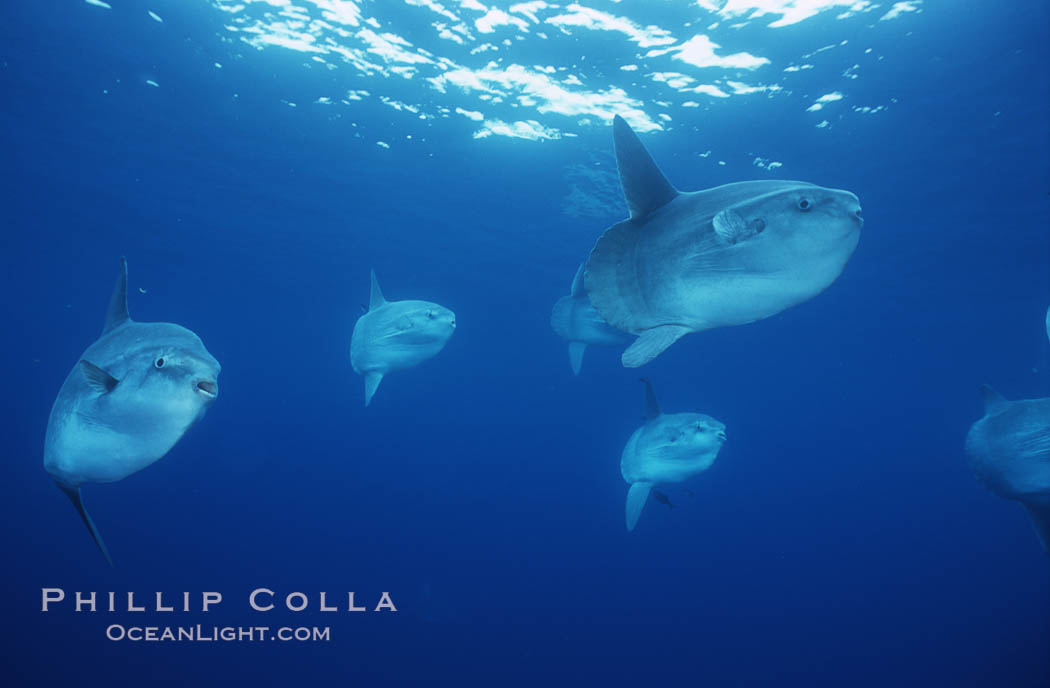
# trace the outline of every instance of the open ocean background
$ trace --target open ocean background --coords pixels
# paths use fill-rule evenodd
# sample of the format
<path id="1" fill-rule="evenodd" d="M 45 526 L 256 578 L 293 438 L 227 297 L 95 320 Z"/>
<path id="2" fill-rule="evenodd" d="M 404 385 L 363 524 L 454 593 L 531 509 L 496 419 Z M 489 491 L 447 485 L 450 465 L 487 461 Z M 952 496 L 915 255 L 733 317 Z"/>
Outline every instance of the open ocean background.
<path id="1" fill-rule="evenodd" d="M 841 7 L 770 29 L 778 15 L 718 17 L 719 2 L 587 2 L 588 7 L 687 37 L 707 32 L 723 55 L 745 52 L 771 60 L 755 70 L 687 65 L 613 32 L 538 25 L 568 6 L 483 32 L 469 3 L 445 1 L 446 12 L 462 17 L 474 42 L 439 39 L 428 3 L 365 2 L 345 44 L 353 46 L 367 16 L 433 57 L 446 50 L 462 66 L 554 65 L 591 93 L 620 87 L 654 127 L 635 127 L 673 184 L 686 190 L 767 177 L 805 180 L 858 193 L 866 219 L 859 247 L 838 282 L 814 300 L 761 322 L 689 336 L 645 368 L 666 411 L 702 411 L 726 423 L 729 439 L 711 470 L 668 493 L 673 510 L 650 501 L 635 533 L 624 530 L 620 452 L 643 414 L 639 372 L 621 368 L 618 349 L 590 347 L 579 379 L 547 320 L 601 231 L 626 215 L 615 184 L 611 129 L 600 107 L 581 115 L 427 81 L 439 68 L 419 62 L 417 74 L 383 73 L 283 44 L 247 44 L 244 19 L 281 11 L 282 4 L 160 0 L 110 3 L 10 1 L 0 4 L 0 249 L 4 375 L 0 520 L 3 525 L 2 681 L 13 685 L 341 685 L 1050 686 L 1050 564 L 1020 506 L 991 495 L 971 476 L 961 448 L 968 428 L 983 412 L 976 388 L 986 382 L 1010 398 L 1050 396 L 1050 356 L 1043 323 L 1050 295 L 1050 5 L 1035 1 L 926 2 L 883 22 L 891 3 L 840 19 Z M 128 256 L 131 317 L 180 323 L 196 332 L 222 365 L 219 400 L 164 460 L 118 483 L 86 486 L 83 496 L 118 565 L 110 571 L 40 461 L 48 412 L 63 379 L 99 332 L 121 255 Z M 371 267 L 389 299 L 422 298 L 453 308 L 459 327 L 444 351 L 417 368 L 389 375 L 368 409 L 348 355 L 351 330 L 367 297 Z M 108 623 L 331 626 L 329 643 L 112 643 L 103 634 Z M 39 612 L 42 586 L 87 591 L 221 591 L 226 601 L 210 614 Z M 738 79 L 782 88 L 720 97 L 683 92 L 646 75 L 663 70 L 708 83 Z M 306 612 L 252 613 L 246 596 L 255 587 L 311 594 Z M 317 592 L 374 603 L 389 590 L 398 614 L 319 613 Z M 524 123 L 528 137 L 501 135 L 495 120 Z M 388 70 L 405 63 L 371 52 L 367 58 Z M 824 93 L 844 96 L 807 111 Z M 314 18 L 326 3 L 302 2 Z"/>

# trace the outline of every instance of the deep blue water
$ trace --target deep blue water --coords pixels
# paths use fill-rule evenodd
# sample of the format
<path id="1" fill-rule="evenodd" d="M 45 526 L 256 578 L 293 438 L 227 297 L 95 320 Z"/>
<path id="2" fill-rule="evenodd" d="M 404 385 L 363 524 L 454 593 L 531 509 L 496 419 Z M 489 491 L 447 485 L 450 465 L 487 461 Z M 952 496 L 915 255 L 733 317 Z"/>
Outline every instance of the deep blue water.
<path id="1" fill-rule="evenodd" d="M 650 502 L 635 533 L 624 531 L 619 454 L 643 413 L 639 372 L 621 368 L 616 350 L 592 347 L 577 379 L 547 318 L 596 238 L 623 210 L 603 219 L 565 214 L 566 168 L 610 155 L 611 128 L 594 123 L 560 140 L 473 139 L 475 123 L 462 117 L 415 122 L 373 99 L 331 110 L 308 103 L 337 85 L 470 110 L 478 101 L 454 91 L 442 94 L 407 79 L 368 82 L 343 70 L 306 68 L 302 55 L 221 41 L 225 16 L 206 2 L 111 3 L 113 8 L 16 0 L 0 8 L 0 132 L 5 162 L 0 202 L 5 466 L 0 495 L 4 533 L 4 685 L 380 685 L 553 685 L 1044 686 L 1050 684 L 1050 565 L 1020 507 L 988 493 L 969 473 L 962 448 L 967 429 L 982 413 L 977 387 L 989 382 L 1009 398 L 1050 396 L 1050 357 L 1042 324 L 1050 293 L 1050 9 L 1042 2 L 927 3 L 906 28 L 856 37 L 869 23 L 817 17 L 772 35 L 744 27 L 772 59 L 831 42 L 805 32 L 865 41 L 885 56 L 880 67 L 847 84 L 851 101 L 893 104 L 875 115 L 844 118 L 825 132 L 790 96 L 741 98 L 674 113 L 673 127 L 641 136 L 672 182 L 687 190 L 763 176 L 764 170 L 697 158 L 706 150 L 784 160 L 783 176 L 855 191 L 867 217 L 859 246 L 841 278 L 821 296 L 767 320 L 689 336 L 645 368 L 666 410 L 705 412 L 727 423 L 729 440 L 712 469 L 669 493 L 674 510 Z M 85 487 L 85 500 L 118 565 L 109 570 L 40 463 L 48 411 L 66 374 L 99 331 L 120 255 L 129 258 L 132 318 L 180 323 L 196 331 L 223 366 L 220 399 L 164 460 L 120 482 Z M 386 379 L 369 409 L 347 357 L 351 330 L 368 296 L 368 269 L 375 268 L 388 298 L 426 298 L 456 310 L 458 331 L 437 358 Z M 104 637 L 108 623 L 330 626 L 328 643 L 114 643 Z M 40 612 L 42 587 L 140 594 L 221 591 L 225 602 L 209 614 Z M 256 587 L 311 594 L 306 612 L 251 612 L 246 597 Z M 389 590 L 398 613 L 317 612 L 318 592 L 375 602 Z M 601 5 L 658 24 L 670 9 L 635 3 Z M 828 74 L 813 69 L 794 88 L 827 93 Z M 602 37 L 578 49 L 601 60 Z"/>

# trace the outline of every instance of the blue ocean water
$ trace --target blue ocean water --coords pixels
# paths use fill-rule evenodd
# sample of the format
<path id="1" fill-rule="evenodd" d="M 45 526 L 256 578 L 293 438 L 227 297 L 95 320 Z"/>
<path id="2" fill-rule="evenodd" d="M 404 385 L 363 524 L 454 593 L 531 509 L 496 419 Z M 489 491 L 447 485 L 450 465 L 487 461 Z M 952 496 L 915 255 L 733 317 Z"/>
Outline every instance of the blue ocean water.
<path id="1" fill-rule="evenodd" d="M 7 458 L 0 493 L 4 539 L 4 685 L 538 685 L 1044 686 L 1050 684 L 1050 564 L 1020 507 L 988 493 L 970 474 L 962 449 L 968 426 L 983 413 L 977 387 L 988 382 L 1009 398 L 1050 396 L 1050 356 L 1043 323 L 1050 296 L 1050 10 L 1044 2 L 844 4 L 778 27 L 757 9 L 792 3 L 750 2 L 744 15 L 722 2 L 595 2 L 577 5 L 392 2 L 175 2 L 42 3 L 16 0 L 0 7 L 0 129 L 6 161 L 0 206 Z M 729 439 L 711 470 L 669 493 L 674 509 L 650 502 L 636 531 L 624 531 L 620 451 L 644 410 L 639 371 L 621 368 L 618 350 L 591 346 L 577 379 L 548 316 L 602 230 L 626 215 L 615 184 L 610 118 L 632 110 L 632 123 L 670 180 L 684 190 L 773 176 L 855 191 L 867 218 L 858 248 L 840 279 L 819 297 L 761 322 L 688 336 L 644 368 L 667 411 L 704 411 L 727 424 Z M 86 486 L 83 496 L 117 563 L 110 570 L 40 463 L 49 409 L 64 378 L 100 330 L 121 255 L 129 260 L 131 317 L 180 323 L 196 331 L 223 366 L 217 403 L 162 461 L 118 483 Z M 418 367 L 389 376 L 367 410 L 348 356 L 351 330 L 367 299 L 371 268 L 390 299 L 425 298 L 455 309 L 458 329 L 443 352 Z M 107 625 L 330 626 L 328 642 L 138 642 L 107 640 Z M 193 597 L 195 612 L 75 612 L 69 600 L 42 613 L 41 588 Z M 252 612 L 247 595 L 256 587 L 310 596 L 307 611 Z M 319 594 L 374 606 L 388 590 L 398 613 L 319 612 Z M 696 34 L 719 46 L 691 61 L 657 53 Z M 222 605 L 200 613 L 201 591 L 222 592 Z M 631 21 L 603 31 L 593 11 Z"/>

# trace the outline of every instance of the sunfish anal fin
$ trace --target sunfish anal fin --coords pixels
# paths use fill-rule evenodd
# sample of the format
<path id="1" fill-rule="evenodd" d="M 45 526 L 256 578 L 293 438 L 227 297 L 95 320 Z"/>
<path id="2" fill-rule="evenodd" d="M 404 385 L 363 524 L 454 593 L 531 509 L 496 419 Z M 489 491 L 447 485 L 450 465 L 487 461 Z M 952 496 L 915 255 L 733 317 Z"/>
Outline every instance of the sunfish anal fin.
<path id="1" fill-rule="evenodd" d="M 633 531 L 640 516 L 642 510 L 646 502 L 653 484 L 649 482 L 638 482 L 631 484 L 628 492 L 626 502 L 626 526 L 628 531 Z"/>
<path id="2" fill-rule="evenodd" d="M 574 375 L 579 375 L 581 368 L 583 359 L 587 344 L 584 342 L 573 341 L 568 343 L 568 347 L 570 362 Z"/>
<path id="3" fill-rule="evenodd" d="M 113 391 L 119 383 L 117 379 L 102 369 L 86 360 L 81 360 L 79 363 L 81 370 L 89 386 L 95 391 L 100 394 L 106 394 Z"/>
<path id="4" fill-rule="evenodd" d="M 119 275 L 111 297 L 103 330 L 103 335 L 130 320 L 127 304 L 127 263 L 125 258 L 121 257 Z"/>
<path id="5" fill-rule="evenodd" d="M 375 274 L 374 269 L 371 272 L 371 283 L 370 294 L 369 311 L 374 310 L 386 304 L 387 302 L 384 297 Z"/>
<path id="6" fill-rule="evenodd" d="M 683 336 L 691 332 L 689 328 L 678 325 L 665 325 L 642 331 L 636 340 L 623 353 L 621 359 L 624 366 L 630 368 L 640 367 L 651 361 Z"/>
<path id="7" fill-rule="evenodd" d="M 1050 507 L 1043 507 L 1026 504 L 1022 504 L 1029 516 L 1043 547 L 1045 552 L 1050 556 Z"/>
<path id="8" fill-rule="evenodd" d="M 369 405 L 372 398 L 379 386 L 383 378 L 383 374 L 376 371 L 372 371 L 365 374 L 365 407 Z"/>
<path id="9" fill-rule="evenodd" d="M 650 380 L 647 378 L 640 378 L 645 385 L 645 405 L 645 416 L 646 420 L 651 420 L 656 418 L 662 414 Z"/>
<path id="10" fill-rule="evenodd" d="M 677 196 L 678 192 L 669 182 L 656 164 L 635 133 L 624 119 L 617 115 L 614 119 L 614 145 L 622 188 L 632 219 L 640 219 L 664 206 Z"/>
<path id="11" fill-rule="evenodd" d="M 110 567 L 115 567 L 102 538 L 93 521 L 85 508 L 79 488 L 66 486 L 56 482 L 56 484 L 69 498 L 78 512 L 93 538 L 97 546 L 105 558 Z"/>

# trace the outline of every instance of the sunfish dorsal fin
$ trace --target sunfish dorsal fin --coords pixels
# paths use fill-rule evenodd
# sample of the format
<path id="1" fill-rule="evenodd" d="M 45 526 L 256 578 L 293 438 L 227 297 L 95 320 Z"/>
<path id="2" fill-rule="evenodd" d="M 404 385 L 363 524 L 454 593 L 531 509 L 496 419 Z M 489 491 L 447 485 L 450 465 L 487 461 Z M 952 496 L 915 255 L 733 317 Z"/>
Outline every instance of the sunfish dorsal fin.
<path id="1" fill-rule="evenodd" d="M 985 407 L 986 416 L 996 413 L 1009 403 L 1008 400 L 988 385 L 982 385 L 980 391 Z"/>
<path id="2" fill-rule="evenodd" d="M 624 119 L 618 115 L 614 117 L 614 144 L 621 185 L 632 219 L 639 219 L 651 213 L 670 202 L 678 195 L 678 191 L 672 186 L 658 167 L 635 133 Z"/>
<path id="3" fill-rule="evenodd" d="M 120 258 L 120 270 L 116 284 L 112 293 L 102 333 L 103 335 L 130 320 L 127 304 L 127 265 L 125 257 Z"/>
<path id="4" fill-rule="evenodd" d="M 105 558 L 110 567 L 115 567 L 102 538 L 93 521 L 85 508 L 79 488 L 66 486 L 56 482 L 56 484 L 69 498 L 78 512 L 93 538 L 97 546 Z"/>
<path id="5" fill-rule="evenodd" d="M 646 378 L 639 379 L 645 384 L 645 416 L 646 420 L 651 420 L 661 415 L 661 411 L 650 380 Z"/>
<path id="6" fill-rule="evenodd" d="M 374 270 L 371 270 L 371 287 L 370 294 L 369 311 L 374 310 L 386 304 L 387 302 L 384 297 L 376 277 Z"/>
<path id="7" fill-rule="evenodd" d="M 106 394 L 113 391 L 119 383 L 117 379 L 104 370 L 86 360 L 81 360 L 79 363 L 82 372 L 88 384 L 92 389 L 100 394 Z"/>
<path id="8" fill-rule="evenodd" d="M 570 295 L 575 298 L 581 298 L 585 295 L 584 286 L 584 274 L 585 264 L 581 263 L 574 277 L 570 291 Z"/>

